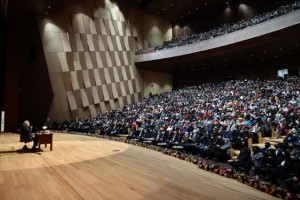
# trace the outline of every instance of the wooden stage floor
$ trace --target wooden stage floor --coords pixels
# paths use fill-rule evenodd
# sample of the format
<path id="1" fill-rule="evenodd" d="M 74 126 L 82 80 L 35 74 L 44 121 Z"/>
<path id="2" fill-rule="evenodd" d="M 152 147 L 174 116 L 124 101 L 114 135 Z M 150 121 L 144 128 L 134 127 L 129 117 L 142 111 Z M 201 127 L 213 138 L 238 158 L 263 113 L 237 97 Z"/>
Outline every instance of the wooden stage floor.
<path id="1" fill-rule="evenodd" d="M 16 150 L 22 148 L 23 144 L 19 142 L 19 134 L 4 133 L 0 135 L 0 200 L 29 199 L 90 199 L 95 200 L 102 199 L 143 200 L 147 199 L 154 200 L 182 199 L 187 200 L 193 199 L 202 200 L 219 199 L 230 200 L 275 199 L 275 198 L 231 179 L 203 171 L 194 164 L 171 157 L 155 151 L 123 143 L 86 136 L 54 133 L 53 151 L 50 151 L 50 147 L 45 148 L 42 144 L 43 152 L 33 153 L 17 153 Z M 32 147 L 32 143 L 27 146 Z"/>

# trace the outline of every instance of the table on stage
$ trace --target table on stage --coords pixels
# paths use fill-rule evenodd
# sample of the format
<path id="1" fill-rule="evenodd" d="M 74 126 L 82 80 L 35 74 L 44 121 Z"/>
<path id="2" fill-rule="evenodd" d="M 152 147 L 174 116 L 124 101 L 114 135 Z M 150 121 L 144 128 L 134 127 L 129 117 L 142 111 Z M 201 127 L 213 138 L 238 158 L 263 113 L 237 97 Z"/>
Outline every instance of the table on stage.
<path id="1" fill-rule="evenodd" d="M 53 138 L 53 134 L 51 133 L 47 134 L 37 133 L 36 135 L 38 138 L 38 148 L 40 149 L 41 144 L 45 144 L 45 148 L 47 148 L 47 144 L 50 144 L 50 151 L 52 151 Z"/>

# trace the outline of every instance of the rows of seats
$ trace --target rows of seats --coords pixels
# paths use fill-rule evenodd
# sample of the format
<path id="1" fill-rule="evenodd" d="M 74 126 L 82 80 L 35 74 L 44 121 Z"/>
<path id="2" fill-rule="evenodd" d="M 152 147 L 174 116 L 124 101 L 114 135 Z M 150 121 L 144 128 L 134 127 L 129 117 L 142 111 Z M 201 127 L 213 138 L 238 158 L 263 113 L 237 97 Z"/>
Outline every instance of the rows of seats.
<path id="1" fill-rule="evenodd" d="M 300 85 L 298 81 L 292 82 L 280 80 L 233 80 L 224 82 L 206 83 L 196 86 L 186 87 L 159 95 L 153 95 L 134 104 L 108 112 L 99 114 L 96 118 L 82 119 L 77 118 L 69 122 L 56 123 L 55 126 L 65 131 L 86 131 L 93 134 L 116 136 L 120 134 L 128 133 L 128 139 L 159 146 L 168 149 L 173 149 L 218 162 L 225 162 L 233 156 L 237 157 L 232 163 L 233 169 L 246 173 L 253 173 L 260 178 L 279 184 L 292 176 L 298 177 L 300 173 L 294 167 L 297 161 L 293 158 L 293 166 L 286 171 L 285 176 L 275 176 L 281 168 L 287 163 L 284 159 L 291 159 L 291 152 L 299 161 L 298 148 L 300 127 L 299 123 L 300 115 L 300 95 L 299 91 Z M 275 158 L 269 159 L 276 151 L 275 146 L 256 148 L 268 141 L 274 145 L 277 133 L 280 138 L 285 135 L 281 148 L 281 154 L 285 156 L 275 161 Z M 264 167 L 261 171 L 255 168 L 255 163 L 259 164 L 261 160 L 263 166 L 272 164 L 272 167 Z M 299 191 L 296 180 L 290 187 L 291 192 Z"/>

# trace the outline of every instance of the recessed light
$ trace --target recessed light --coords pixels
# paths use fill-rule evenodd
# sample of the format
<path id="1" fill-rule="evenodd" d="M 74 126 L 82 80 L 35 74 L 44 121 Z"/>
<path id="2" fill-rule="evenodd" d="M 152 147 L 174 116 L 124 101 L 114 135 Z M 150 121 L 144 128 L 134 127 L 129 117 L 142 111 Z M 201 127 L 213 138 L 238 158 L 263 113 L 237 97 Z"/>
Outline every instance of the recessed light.
<path id="1" fill-rule="evenodd" d="M 51 8 L 50 4 L 48 7 L 49 8 Z"/>

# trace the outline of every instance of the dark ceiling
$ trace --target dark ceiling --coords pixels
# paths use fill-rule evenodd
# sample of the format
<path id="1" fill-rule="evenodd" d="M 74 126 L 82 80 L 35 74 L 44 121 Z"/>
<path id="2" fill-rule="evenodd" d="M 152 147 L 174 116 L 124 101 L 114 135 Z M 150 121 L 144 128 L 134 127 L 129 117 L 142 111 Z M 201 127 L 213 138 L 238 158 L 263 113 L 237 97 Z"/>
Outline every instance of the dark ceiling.
<path id="1" fill-rule="evenodd" d="M 215 13 L 220 13 L 229 6 L 236 6 L 241 3 L 245 3 L 258 9 L 259 10 L 264 10 L 270 8 L 293 1 L 294 0 L 110 0 L 113 1 L 126 1 L 138 7 L 141 10 L 139 11 L 157 15 L 174 23 L 181 22 L 197 22 L 198 19 L 208 17 Z M 27 0 L 29 5 L 31 5 L 35 11 L 42 12 L 50 12 L 63 9 L 66 4 L 73 0 Z"/>
<path id="2" fill-rule="evenodd" d="M 224 10 L 228 6 L 235 6 L 241 3 L 245 3 L 254 7 L 258 7 L 258 10 L 263 10 L 277 6 L 281 4 L 285 4 L 286 2 L 290 2 L 290 0 L 125 0 L 138 6 L 141 11 L 157 15 L 165 19 L 169 20 L 173 22 L 188 21 L 195 21 L 200 16 L 202 17 L 208 14 Z"/>

